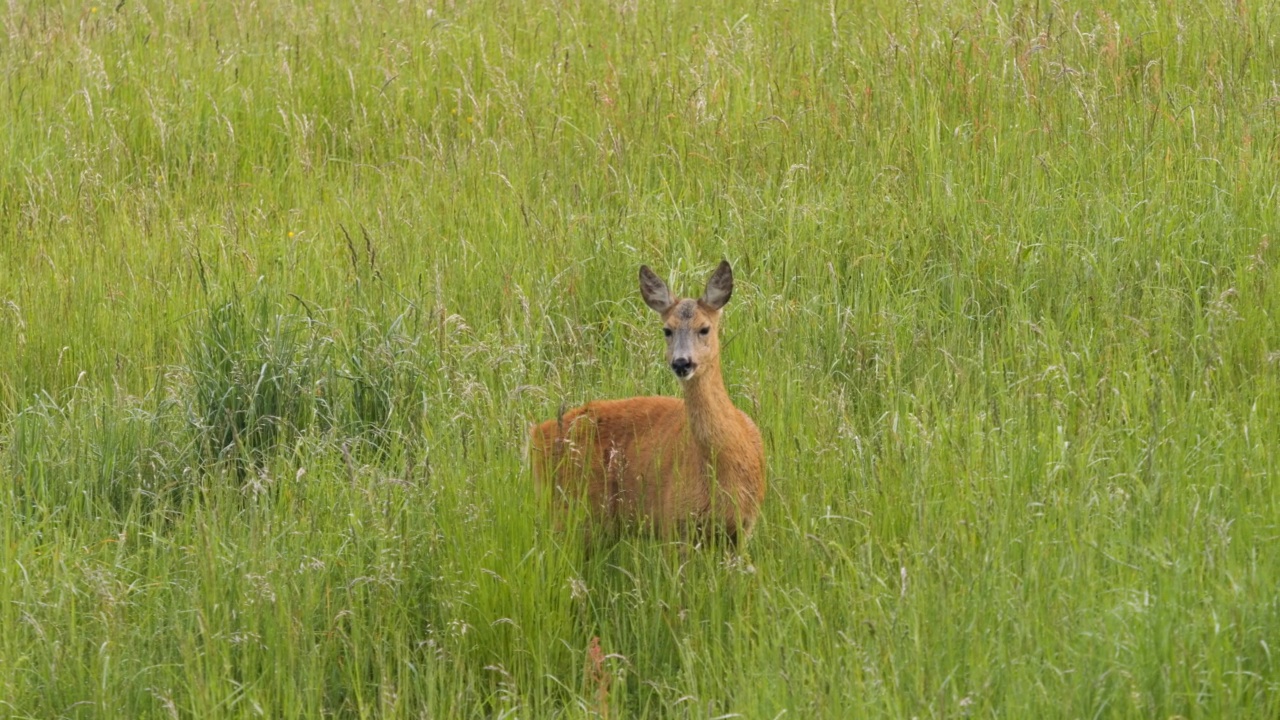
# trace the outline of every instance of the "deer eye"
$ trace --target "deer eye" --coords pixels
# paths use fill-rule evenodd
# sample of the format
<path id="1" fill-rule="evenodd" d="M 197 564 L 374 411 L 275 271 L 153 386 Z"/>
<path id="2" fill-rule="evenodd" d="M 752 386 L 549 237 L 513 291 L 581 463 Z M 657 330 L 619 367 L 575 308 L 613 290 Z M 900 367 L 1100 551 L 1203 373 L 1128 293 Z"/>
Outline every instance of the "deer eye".
<path id="1" fill-rule="evenodd" d="M 709 334 L 710 330 L 710 329 L 709 325 L 708 327 L 704 327 L 700 329 L 699 334 L 704 336 Z"/>
<path id="2" fill-rule="evenodd" d="M 673 333 L 671 329 L 669 328 L 664 328 L 663 330 L 664 336 L 669 337 L 671 337 Z"/>

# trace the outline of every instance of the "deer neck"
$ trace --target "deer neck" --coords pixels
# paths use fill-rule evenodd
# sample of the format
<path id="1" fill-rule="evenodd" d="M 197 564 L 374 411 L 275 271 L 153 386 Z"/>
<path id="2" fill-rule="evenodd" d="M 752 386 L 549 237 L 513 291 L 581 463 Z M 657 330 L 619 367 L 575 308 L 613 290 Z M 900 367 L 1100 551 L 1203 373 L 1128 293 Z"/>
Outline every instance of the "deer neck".
<path id="1" fill-rule="evenodd" d="M 734 443 L 740 435 L 738 413 L 731 401 L 724 384 L 718 359 L 684 384 L 685 405 L 692 437 L 703 449 L 713 454 L 719 454 Z"/>

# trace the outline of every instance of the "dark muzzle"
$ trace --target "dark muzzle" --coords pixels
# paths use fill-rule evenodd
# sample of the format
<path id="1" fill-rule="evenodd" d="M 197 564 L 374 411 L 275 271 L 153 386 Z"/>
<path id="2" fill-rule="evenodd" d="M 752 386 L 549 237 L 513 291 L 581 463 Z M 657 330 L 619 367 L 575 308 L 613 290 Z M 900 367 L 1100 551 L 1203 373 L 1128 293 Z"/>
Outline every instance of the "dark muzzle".
<path id="1" fill-rule="evenodd" d="M 678 358 L 672 361 L 671 366 L 672 370 L 678 377 L 683 378 L 688 377 L 693 371 L 695 367 L 693 362 L 686 358 Z"/>

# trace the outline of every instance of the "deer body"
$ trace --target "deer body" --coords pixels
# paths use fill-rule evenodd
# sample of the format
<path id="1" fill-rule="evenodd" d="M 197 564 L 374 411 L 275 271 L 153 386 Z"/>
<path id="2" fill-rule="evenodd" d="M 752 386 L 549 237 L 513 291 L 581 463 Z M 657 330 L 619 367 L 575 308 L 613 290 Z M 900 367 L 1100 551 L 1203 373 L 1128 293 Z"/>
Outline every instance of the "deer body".
<path id="1" fill-rule="evenodd" d="M 652 532 L 664 537 L 692 537 L 713 532 L 736 544 L 746 539 L 758 515 L 765 491 L 765 459 L 761 435 L 752 420 L 731 403 L 721 375 L 717 329 L 721 309 L 732 291 L 732 275 L 727 263 L 721 263 L 701 300 L 675 300 L 661 281 L 646 267 L 641 268 L 641 288 L 647 303 L 663 316 L 670 366 L 682 381 L 684 398 L 646 397 L 591 402 L 533 427 L 530 446 L 535 479 L 542 490 L 549 490 L 562 512 L 570 502 L 583 501 L 592 524 L 614 532 Z"/>

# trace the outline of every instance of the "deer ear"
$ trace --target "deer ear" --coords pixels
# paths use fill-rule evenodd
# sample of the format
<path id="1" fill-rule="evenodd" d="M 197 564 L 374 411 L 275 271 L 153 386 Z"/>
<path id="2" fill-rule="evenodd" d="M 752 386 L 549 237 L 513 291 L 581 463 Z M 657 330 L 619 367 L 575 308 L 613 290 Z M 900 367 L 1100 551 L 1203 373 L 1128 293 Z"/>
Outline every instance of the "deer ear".
<path id="1" fill-rule="evenodd" d="M 719 310 L 729 301 L 733 290 L 733 277 L 731 267 L 727 260 L 723 259 L 708 281 L 707 286 L 701 301 L 705 305 L 714 310 Z"/>
<path id="2" fill-rule="evenodd" d="M 673 305 L 674 301 L 666 284 L 646 265 L 641 265 L 639 273 L 641 295 L 648 306 L 661 314 Z"/>

